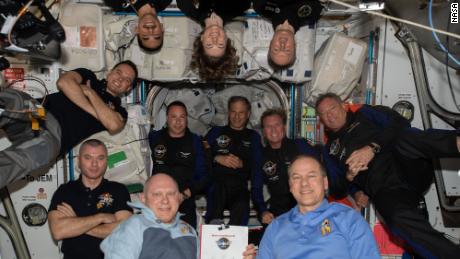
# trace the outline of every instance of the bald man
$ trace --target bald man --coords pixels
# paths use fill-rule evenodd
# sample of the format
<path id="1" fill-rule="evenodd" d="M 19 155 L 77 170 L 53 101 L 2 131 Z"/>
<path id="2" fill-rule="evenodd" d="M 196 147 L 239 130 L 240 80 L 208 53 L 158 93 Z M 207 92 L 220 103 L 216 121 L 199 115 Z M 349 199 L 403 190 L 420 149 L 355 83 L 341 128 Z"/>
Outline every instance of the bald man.
<path id="1" fill-rule="evenodd" d="M 149 178 L 144 187 L 144 191 L 140 197 L 141 202 L 128 203 L 134 208 L 141 210 L 142 213 L 133 216 L 120 225 L 115 231 L 102 242 L 101 248 L 105 255 L 105 258 L 114 259 L 118 258 L 122 259 L 153 258 L 172 258 L 197 259 L 199 250 L 198 245 L 197 234 L 193 228 L 185 222 L 180 220 L 180 216 L 177 212 L 180 204 L 181 195 L 178 189 L 178 185 L 169 175 L 162 173 L 158 173 Z"/>
<path id="2" fill-rule="evenodd" d="M 338 203 L 329 203 L 325 198 L 328 182 L 325 169 L 315 157 L 307 155 L 299 155 L 292 161 L 288 170 L 289 188 L 298 205 L 286 213 L 276 218 L 269 226 L 265 232 L 259 247 L 256 259 L 289 258 L 377 258 L 381 258 L 372 233 L 366 221 L 354 210 Z"/>

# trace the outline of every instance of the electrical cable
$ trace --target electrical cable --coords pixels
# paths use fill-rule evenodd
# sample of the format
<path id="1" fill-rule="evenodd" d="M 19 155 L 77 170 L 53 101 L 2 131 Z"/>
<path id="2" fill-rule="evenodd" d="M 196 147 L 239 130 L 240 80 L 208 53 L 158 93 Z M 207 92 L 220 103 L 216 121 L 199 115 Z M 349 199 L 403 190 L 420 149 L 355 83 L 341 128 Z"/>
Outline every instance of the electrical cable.
<path id="1" fill-rule="evenodd" d="M 45 93 L 41 102 L 40 105 L 43 106 L 46 100 L 46 96 L 50 93 L 49 92 L 44 81 L 37 77 L 33 76 L 28 76 L 23 79 L 18 79 L 11 82 L 7 84 L 5 88 L 9 88 L 10 87 L 14 84 L 18 82 L 29 81 L 33 81 L 37 82 L 42 86 L 45 91 Z M 11 109 L 4 109 L 5 112 L 16 113 L 30 113 L 35 112 L 34 110 L 30 109 L 17 110 Z"/>
<path id="2" fill-rule="evenodd" d="M 439 38 L 434 30 L 432 30 L 432 34 L 435 40 L 438 45 L 442 50 L 442 51 L 446 53 L 449 58 L 459 66 L 460 66 L 460 61 L 459 61 L 452 55 L 449 52 L 441 42 Z M 432 17 L 432 1 L 434 0 L 429 0 L 428 13 L 428 18 L 429 24 L 432 29 L 434 29 Z M 451 35 L 446 35 L 449 36 Z"/>
<path id="3" fill-rule="evenodd" d="M 382 17 L 391 20 L 407 24 L 424 29 L 437 32 L 437 33 L 447 35 L 455 38 L 460 39 L 460 35 L 446 31 L 438 29 L 421 24 L 417 23 L 407 20 L 377 12 L 376 11 L 362 10 L 358 7 L 348 4 L 338 0 L 322 0 L 322 2 L 326 2 L 327 1 L 335 3 L 339 5 L 370 14 L 373 15 Z"/>

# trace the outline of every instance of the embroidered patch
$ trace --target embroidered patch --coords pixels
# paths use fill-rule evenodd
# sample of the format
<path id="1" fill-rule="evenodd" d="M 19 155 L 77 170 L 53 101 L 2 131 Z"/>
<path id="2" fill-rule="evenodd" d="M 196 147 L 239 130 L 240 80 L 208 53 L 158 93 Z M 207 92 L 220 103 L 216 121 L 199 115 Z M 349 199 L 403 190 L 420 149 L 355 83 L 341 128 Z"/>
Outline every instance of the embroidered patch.
<path id="1" fill-rule="evenodd" d="M 297 13 L 299 17 L 307 17 L 311 14 L 312 10 L 312 8 L 308 5 L 304 5 L 302 6 L 298 9 Z"/>
<path id="2" fill-rule="evenodd" d="M 96 206 L 98 210 L 104 207 L 108 207 L 112 205 L 114 200 L 111 194 L 109 193 L 104 193 L 100 195 L 99 196 L 98 198 L 99 200 Z"/>
<path id="3" fill-rule="evenodd" d="M 220 136 L 216 139 L 218 146 L 222 148 L 226 148 L 229 144 L 231 140 L 231 138 L 230 138 L 226 135 L 222 135 Z"/>
<path id="4" fill-rule="evenodd" d="M 190 157 L 191 153 L 189 152 L 179 152 L 178 155 L 179 158 L 184 159 L 188 159 L 186 158 Z"/>
<path id="5" fill-rule="evenodd" d="M 250 147 L 251 146 L 251 142 L 249 141 L 242 141 L 243 146 L 246 147 Z"/>
<path id="6" fill-rule="evenodd" d="M 155 146 L 154 150 L 154 154 L 155 158 L 160 159 L 162 159 L 165 155 L 167 151 L 167 149 L 164 145 L 160 144 L 160 145 Z"/>
<path id="7" fill-rule="evenodd" d="M 269 176 L 271 176 L 275 174 L 276 172 L 276 168 L 277 164 L 271 161 L 266 162 L 263 166 L 263 168 L 262 168 L 265 173 Z"/>
<path id="8" fill-rule="evenodd" d="M 355 122 L 350 125 L 347 130 L 347 133 L 349 133 L 355 129 L 359 124 L 360 126 L 360 122 L 358 121 L 359 122 Z"/>
<path id="9" fill-rule="evenodd" d="M 340 143 L 340 139 L 337 139 L 333 141 L 330 146 L 329 153 L 331 155 L 336 155 L 338 154 L 341 147 Z"/>
<path id="10" fill-rule="evenodd" d="M 328 219 L 326 219 L 322 222 L 321 227 L 321 232 L 322 236 L 324 236 L 330 233 L 331 233 L 331 227 Z"/>
<path id="11" fill-rule="evenodd" d="M 192 233 L 192 232 L 189 226 L 187 225 L 183 225 L 180 229 L 181 233 L 183 234 Z"/>

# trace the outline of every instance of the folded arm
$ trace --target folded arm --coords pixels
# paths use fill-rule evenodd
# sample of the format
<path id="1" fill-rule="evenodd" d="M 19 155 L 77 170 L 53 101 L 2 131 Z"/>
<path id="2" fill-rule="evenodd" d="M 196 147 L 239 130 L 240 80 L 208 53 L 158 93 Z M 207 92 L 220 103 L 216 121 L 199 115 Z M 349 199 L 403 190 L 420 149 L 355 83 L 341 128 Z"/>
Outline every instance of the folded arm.
<path id="1" fill-rule="evenodd" d="M 116 227 L 123 221 L 130 217 L 132 214 L 130 211 L 126 210 L 121 210 L 123 211 L 119 211 L 114 214 L 115 218 L 116 221 L 112 223 L 104 223 L 97 226 L 86 232 L 86 234 L 99 238 L 103 239 L 109 235 L 113 230 Z"/>
<path id="2" fill-rule="evenodd" d="M 58 208 L 49 212 L 48 217 L 49 224 L 52 236 L 56 240 L 60 240 L 64 239 L 78 236 L 86 233 L 92 229 L 102 224 L 108 224 L 113 223 L 117 220 L 113 214 L 105 213 L 99 213 L 94 215 L 83 217 L 78 217 L 75 213 L 70 205 L 66 203 L 62 203 L 56 207 Z"/>

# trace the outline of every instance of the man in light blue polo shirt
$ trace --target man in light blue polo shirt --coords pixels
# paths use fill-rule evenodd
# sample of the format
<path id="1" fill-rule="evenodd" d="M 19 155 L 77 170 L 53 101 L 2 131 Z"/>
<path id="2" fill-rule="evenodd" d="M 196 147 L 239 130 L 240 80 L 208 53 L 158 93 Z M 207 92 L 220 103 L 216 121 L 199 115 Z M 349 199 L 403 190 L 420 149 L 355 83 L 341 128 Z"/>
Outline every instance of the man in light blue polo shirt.
<path id="1" fill-rule="evenodd" d="M 280 258 L 286 259 L 294 258 L 380 258 L 379 251 L 372 233 L 367 222 L 359 214 L 349 207 L 334 202 L 330 203 L 325 199 L 325 193 L 328 187 L 328 183 L 325 170 L 316 158 L 306 155 L 300 155 L 293 160 L 288 172 L 290 191 L 297 202 L 297 206 L 274 220 L 269 226 L 264 234 L 257 255 L 257 259 Z"/>

